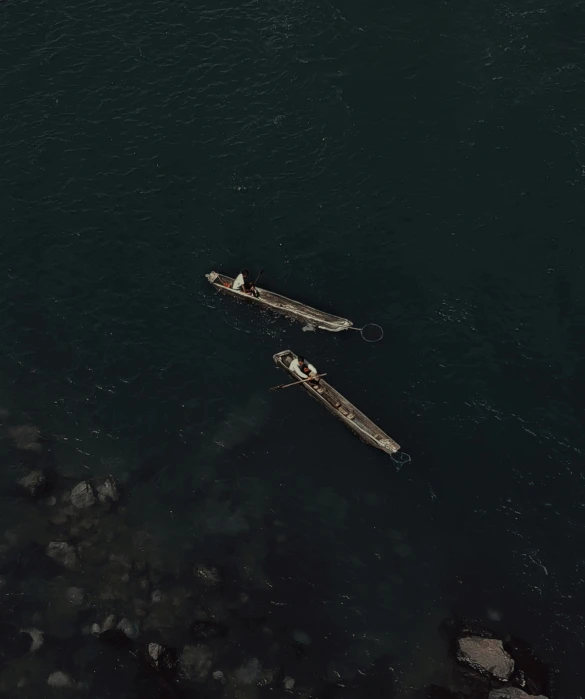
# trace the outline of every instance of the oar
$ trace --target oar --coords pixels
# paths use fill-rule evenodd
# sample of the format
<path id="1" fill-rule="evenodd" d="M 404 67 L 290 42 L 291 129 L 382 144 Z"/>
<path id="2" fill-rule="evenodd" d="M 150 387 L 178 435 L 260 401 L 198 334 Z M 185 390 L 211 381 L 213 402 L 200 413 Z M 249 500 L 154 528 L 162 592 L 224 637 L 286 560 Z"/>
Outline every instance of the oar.
<path id="1" fill-rule="evenodd" d="M 268 390 L 273 391 L 301 384 L 314 379 L 320 378 L 327 375 L 327 372 L 322 374 L 318 374 L 312 377 L 308 377 L 288 384 L 283 384 L 273 387 Z"/>

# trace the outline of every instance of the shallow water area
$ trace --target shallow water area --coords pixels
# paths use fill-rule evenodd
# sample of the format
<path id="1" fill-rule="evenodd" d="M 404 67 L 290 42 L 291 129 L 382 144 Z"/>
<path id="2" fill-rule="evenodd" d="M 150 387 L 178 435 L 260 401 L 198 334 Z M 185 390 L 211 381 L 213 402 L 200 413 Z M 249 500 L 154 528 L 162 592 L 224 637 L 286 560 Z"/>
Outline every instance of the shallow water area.
<path id="1" fill-rule="evenodd" d="M 581 697 L 583 640 L 581 543 L 583 523 L 582 424 L 584 285 L 581 221 L 583 129 L 575 99 L 584 78 L 579 49 L 582 6 L 404 5 L 329 3 L 161 4 L 35 4 L 8 0 L 0 7 L 3 113 L 0 119 L 1 305 L 0 338 L 0 695 L 40 696 L 53 672 L 64 672 L 77 690 L 95 696 L 172 696 L 179 691 L 253 695 L 274 690 L 315 696 L 346 680 L 348 693 L 422 697 L 431 683 L 448 687 L 453 667 L 440 625 L 454 614 L 482 621 L 498 635 L 523 637 L 557 672 L 557 696 Z M 363 444 L 301 390 L 268 391 L 287 378 L 273 366 L 272 354 L 287 348 L 305 355 L 331 383 L 403 446 L 404 465 Z M 203 276 L 213 268 L 232 275 L 245 264 L 266 288 L 351 320 L 357 328 L 375 322 L 385 330 L 381 342 L 364 343 L 358 333 L 303 332 L 303 327 L 215 293 Z M 75 509 L 70 490 L 86 480 L 91 494 L 110 476 L 120 498 Z M 47 478 L 43 494 L 31 496 L 18 481 L 37 469 Z M 150 642 L 177 650 L 153 665 Z M 25 628 L 43 632 L 43 645 L 32 652 Z"/>

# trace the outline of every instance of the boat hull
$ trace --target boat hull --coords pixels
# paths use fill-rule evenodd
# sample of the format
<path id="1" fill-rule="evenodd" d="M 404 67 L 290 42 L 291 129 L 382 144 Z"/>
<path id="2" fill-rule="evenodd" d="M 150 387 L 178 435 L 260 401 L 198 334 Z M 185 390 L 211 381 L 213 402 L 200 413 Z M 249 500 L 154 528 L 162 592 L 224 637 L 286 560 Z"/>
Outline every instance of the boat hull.
<path id="1" fill-rule="evenodd" d="M 363 441 L 391 455 L 400 450 L 400 446 L 328 383 L 322 378 L 317 387 L 308 382 L 301 383 L 301 388 L 309 392 L 312 397 L 323 405 L 331 413 L 342 422 Z M 290 363 L 296 356 L 291 350 L 285 350 L 274 355 L 273 359 L 277 367 L 281 368 L 294 378 L 299 378 L 289 367 Z"/>
<path id="2" fill-rule="evenodd" d="M 216 272 L 212 272 L 205 275 L 208 281 L 218 290 L 237 299 L 253 303 L 273 312 L 299 322 L 312 325 L 318 329 L 334 332 L 340 332 L 353 326 L 352 322 L 344 318 L 323 312 L 301 303 L 258 287 L 259 297 L 232 289 L 233 278 Z"/>

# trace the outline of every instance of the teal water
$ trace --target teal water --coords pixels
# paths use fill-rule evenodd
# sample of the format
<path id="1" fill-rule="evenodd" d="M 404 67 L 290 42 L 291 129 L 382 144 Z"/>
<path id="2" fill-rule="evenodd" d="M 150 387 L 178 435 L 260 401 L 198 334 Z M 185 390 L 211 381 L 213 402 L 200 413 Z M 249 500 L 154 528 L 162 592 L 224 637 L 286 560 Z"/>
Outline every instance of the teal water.
<path id="1" fill-rule="evenodd" d="M 0 571 L 23 599 L 14 614 L 29 625 L 42 605 L 9 551 L 46 544 L 46 514 L 13 489 L 24 460 L 52 467 L 62 483 L 110 473 L 125 484 L 124 528 L 150 537 L 147 558 L 174 572 L 199 555 L 225 563 L 251 590 L 262 590 L 308 633 L 328 663 L 354 670 L 387 652 L 393 657 L 398 691 L 407 696 L 448 675 L 446 649 L 437 629 L 443 619 L 457 612 L 486 620 L 495 609 L 497 631 L 524 636 L 558 669 L 563 696 L 579 697 L 583 646 L 583 341 L 584 337 L 583 128 L 581 112 L 583 5 L 408 4 L 286 3 L 139 4 L 2 3 L 0 35 L 2 113 L 0 117 L 1 252 L 0 399 L 9 423 L 34 423 L 46 439 L 41 455 L 18 450 L 4 431 L 0 529 L 17 533 Z M 372 321 L 385 327 L 384 341 L 369 346 L 356 335 L 318 335 L 215 294 L 203 277 L 211 268 L 233 273 L 243 266 L 263 273 L 264 286 L 361 323 Z M 335 385 L 400 443 L 412 460 L 402 468 L 357 440 L 302 392 L 268 393 L 283 377 L 273 369 L 272 354 L 287 347 L 306 355 Z M 318 635 L 330 624 L 340 646 Z"/>

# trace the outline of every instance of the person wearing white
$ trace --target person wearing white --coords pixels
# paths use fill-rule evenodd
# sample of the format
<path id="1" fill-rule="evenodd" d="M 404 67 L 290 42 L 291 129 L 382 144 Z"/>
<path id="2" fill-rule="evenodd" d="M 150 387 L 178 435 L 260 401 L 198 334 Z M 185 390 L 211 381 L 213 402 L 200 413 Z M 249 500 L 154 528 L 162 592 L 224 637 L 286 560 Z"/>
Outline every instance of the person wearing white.
<path id="1" fill-rule="evenodd" d="M 317 371 L 315 367 L 310 363 L 306 362 L 302 356 L 300 356 L 292 360 L 291 364 L 290 364 L 288 368 L 301 378 L 305 379 L 311 377 L 317 376 Z"/>
<path id="2" fill-rule="evenodd" d="M 248 269 L 243 269 L 238 275 L 234 281 L 232 285 L 232 289 L 240 291 L 244 291 L 244 286 L 246 282 L 248 275 Z"/>

